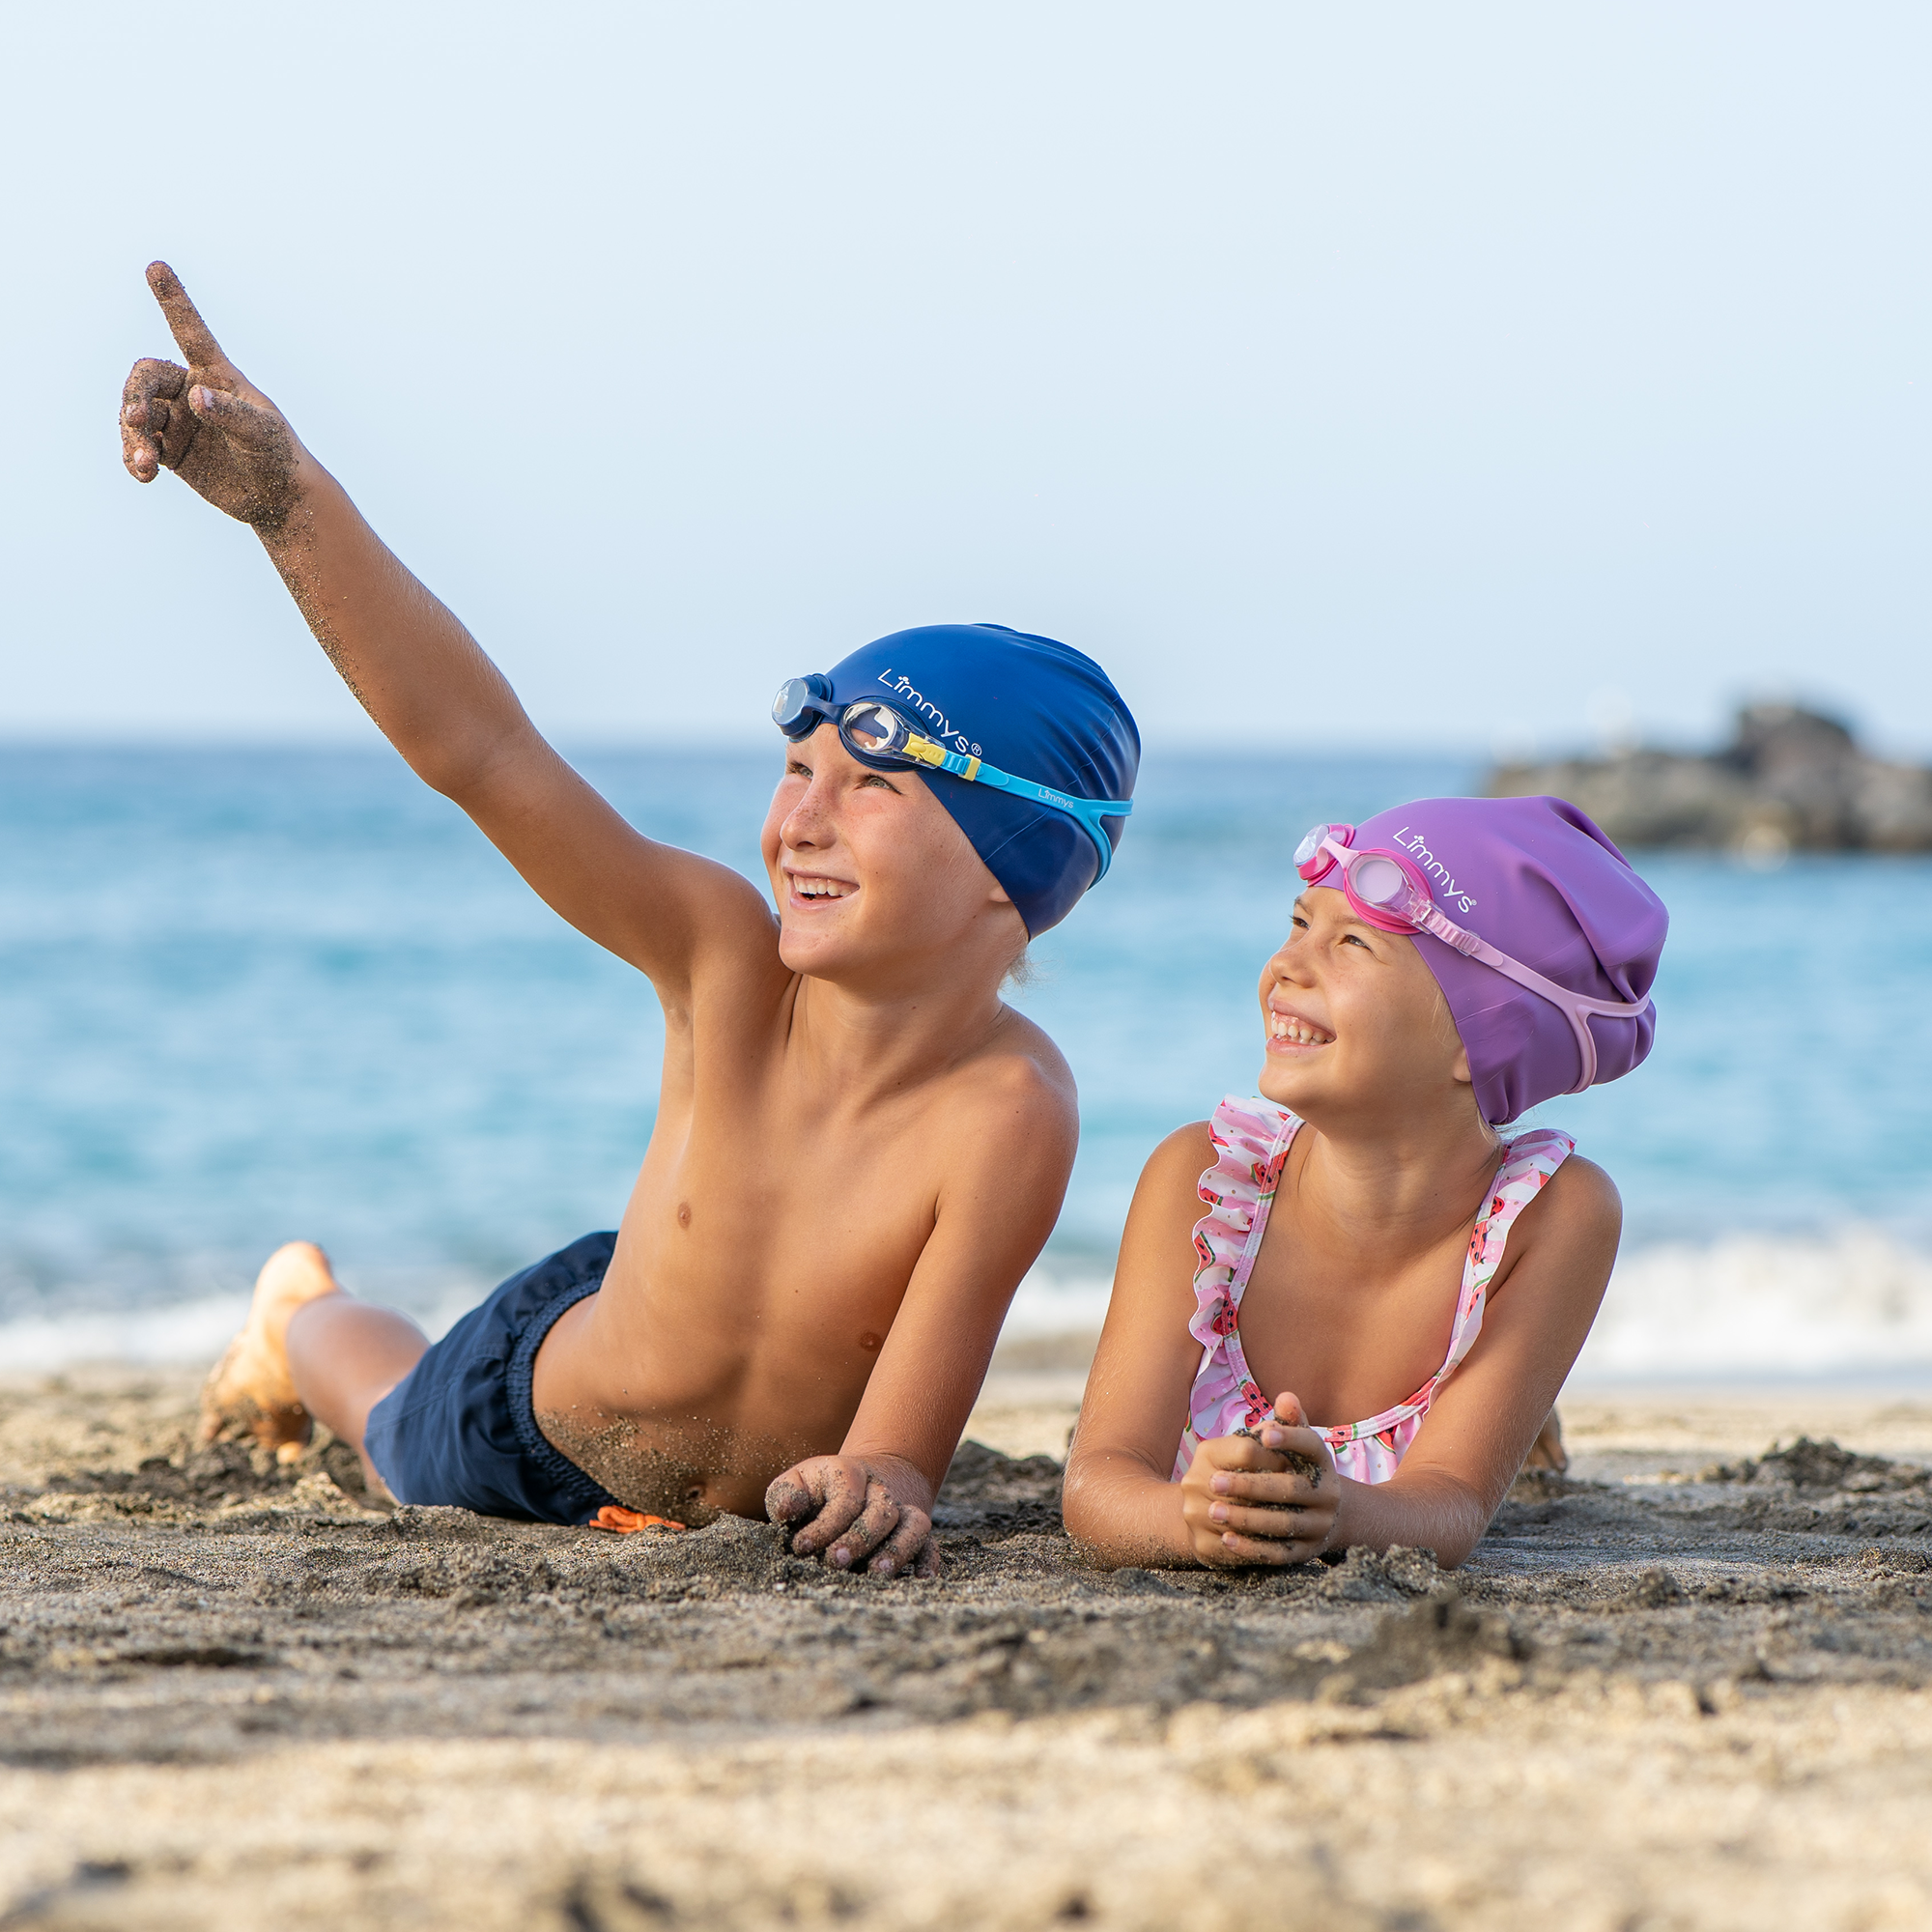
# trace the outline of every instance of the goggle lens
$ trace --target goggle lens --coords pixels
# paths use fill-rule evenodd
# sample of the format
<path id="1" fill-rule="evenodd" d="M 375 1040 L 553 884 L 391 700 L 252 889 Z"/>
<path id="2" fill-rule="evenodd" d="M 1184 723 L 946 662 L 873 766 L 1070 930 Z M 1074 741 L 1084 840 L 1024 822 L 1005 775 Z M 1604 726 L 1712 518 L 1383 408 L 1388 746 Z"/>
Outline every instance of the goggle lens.
<path id="1" fill-rule="evenodd" d="M 807 735 L 824 721 L 824 702 L 830 693 L 823 675 L 812 674 L 788 680 L 779 688 L 771 709 L 774 722 L 786 737 L 794 739 Z"/>
<path id="2" fill-rule="evenodd" d="M 903 720 L 884 705 L 875 703 L 860 703 L 846 708 L 840 723 L 840 733 L 854 750 L 872 756 L 891 756 L 902 751 L 912 733 Z"/>
<path id="3" fill-rule="evenodd" d="M 1312 828 L 1297 845 L 1293 857 L 1295 868 L 1305 883 L 1312 885 L 1321 879 L 1332 867 L 1335 862 L 1322 848 L 1325 841 L 1331 839 L 1345 847 L 1351 842 L 1354 828 L 1350 824 L 1326 823 Z"/>
<path id="4" fill-rule="evenodd" d="M 1406 908 L 1411 892 L 1410 884 L 1401 869 L 1391 859 L 1367 854 L 1349 867 L 1349 883 L 1357 898 L 1378 909 L 1399 912 Z"/>

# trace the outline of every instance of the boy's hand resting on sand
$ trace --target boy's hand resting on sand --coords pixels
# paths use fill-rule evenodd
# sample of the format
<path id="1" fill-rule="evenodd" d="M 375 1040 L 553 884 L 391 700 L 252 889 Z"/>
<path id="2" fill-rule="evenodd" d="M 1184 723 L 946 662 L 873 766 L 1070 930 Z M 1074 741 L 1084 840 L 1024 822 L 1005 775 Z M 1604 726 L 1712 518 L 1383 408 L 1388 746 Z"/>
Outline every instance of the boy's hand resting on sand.
<path id="1" fill-rule="evenodd" d="M 1330 1544 L 1342 1483 L 1325 1441 L 1308 1425 L 1297 1397 L 1286 1392 L 1277 1398 L 1273 1416 L 1259 1424 L 1253 1435 L 1239 1434 L 1202 1442 L 1181 1483 L 1182 1513 L 1197 1560 L 1211 1567 L 1284 1566 L 1311 1560 Z"/>
<path id="2" fill-rule="evenodd" d="M 939 1574 L 938 1548 L 930 1540 L 930 1511 L 911 1499 L 928 1494 L 924 1478 L 912 1468 L 844 1455 L 809 1458 L 778 1477 L 767 1490 L 765 1501 L 769 1520 L 791 1528 L 790 1548 L 800 1555 L 822 1554 L 829 1565 L 842 1569 L 863 1567 L 878 1576 Z"/>
<path id="3" fill-rule="evenodd" d="M 236 519 L 262 529 L 279 525 L 297 500 L 301 447 L 280 411 L 229 361 L 169 266 L 156 261 L 146 275 L 187 367 L 152 357 L 136 362 L 126 384 L 120 416 L 125 466 L 138 481 L 151 482 L 163 467 L 173 469 L 204 498 Z"/>

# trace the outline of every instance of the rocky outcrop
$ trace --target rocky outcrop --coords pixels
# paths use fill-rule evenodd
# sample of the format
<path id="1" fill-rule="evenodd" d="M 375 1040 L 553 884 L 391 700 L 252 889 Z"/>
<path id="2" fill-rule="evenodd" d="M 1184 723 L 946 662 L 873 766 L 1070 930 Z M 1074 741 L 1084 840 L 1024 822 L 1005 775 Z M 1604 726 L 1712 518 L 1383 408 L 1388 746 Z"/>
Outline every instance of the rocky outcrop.
<path id="1" fill-rule="evenodd" d="M 1489 796 L 1555 795 L 1580 806 L 1620 846 L 1722 847 L 1772 859 L 1793 850 L 1932 851 L 1932 768 L 1880 761 L 1861 750 L 1842 722 L 1793 705 L 1763 703 L 1742 709 L 1732 744 L 1712 754 L 1690 754 L 1639 748 L 1600 758 L 1499 765 L 1489 774 L 1484 786 Z"/>

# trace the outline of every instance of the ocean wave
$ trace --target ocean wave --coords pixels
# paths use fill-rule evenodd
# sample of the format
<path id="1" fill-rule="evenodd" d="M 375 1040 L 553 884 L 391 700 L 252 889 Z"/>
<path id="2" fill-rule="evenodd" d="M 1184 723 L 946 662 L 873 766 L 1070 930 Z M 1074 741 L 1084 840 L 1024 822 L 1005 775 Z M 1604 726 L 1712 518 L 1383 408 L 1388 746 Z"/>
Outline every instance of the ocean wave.
<path id="1" fill-rule="evenodd" d="M 1619 1261 L 1598 1320 L 1572 1375 L 1578 1384 L 1641 1377 L 1731 1378 L 1893 1375 L 1914 1380 L 1932 1374 L 1932 1256 L 1915 1252 L 1876 1230 L 1854 1227 L 1828 1237 L 1728 1236 L 1708 1244 L 1675 1244 L 1643 1249 Z"/>
<path id="2" fill-rule="evenodd" d="M 1932 1376 L 1932 1259 L 1873 1229 L 1852 1227 L 1824 1237 L 1728 1236 L 1710 1242 L 1650 1245 L 1622 1257 L 1572 1378 L 1574 1386 L 1639 1378 L 1735 1379 L 1893 1376 L 1914 1381 Z M 1050 1258 L 1021 1284 L 1004 1331 L 1008 1340 L 1098 1328 L 1105 1316 L 1111 1284 L 1098 1272 L 1053 1268 Z"/>
<path id="3" fill-rule="evenodd" d="M 1622 1257 L 1571 1380 L 1577 1386 L 1641 1378 L 1742 1379 L 1889 1376 L 1917 1381 L 1932 1376 L 1932 1258 L 1871 1229 L 1852 1228 L 1829 1237 L 1725 1236 L 1710 1243 L 1651 1246 Z M 246 1296 L 212 1294 L 156 1305 L 40 1313 L 0 1323 L 0 1371 L 44 1374 L 95 1362 L 190 1366 L 213 1361 L 245 1316 Z M 1094 1262 L 1056 1263 L 1050 1253 L 1021 1283 L 1002 1333 L 1007 1341 L 1099 1329 L 1112 1290 L 1108 1273 Z M 406 1301 L 435 1338 L 487 1290 L 442 1277 L 413 1282 L 414 1293 L 375 1298 Z"/>

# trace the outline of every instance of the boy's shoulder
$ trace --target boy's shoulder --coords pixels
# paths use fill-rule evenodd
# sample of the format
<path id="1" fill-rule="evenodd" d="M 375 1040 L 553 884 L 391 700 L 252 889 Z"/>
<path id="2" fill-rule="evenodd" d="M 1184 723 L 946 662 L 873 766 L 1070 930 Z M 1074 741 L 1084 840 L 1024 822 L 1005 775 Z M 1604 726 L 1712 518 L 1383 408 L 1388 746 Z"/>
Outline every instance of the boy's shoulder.
<path id="1" fill-rule="evenodd" d="M 992 1037 L 951 1067 L 937 1097 L 963 1131 L 996 1133 L 1023 1120 L 1038 1125 L 1061 1124 L 1077 1131 L 1078 1090 L 1070 1067 L 1055 1041 L 1036 1023 L 1009 1007 Z"/>
<path id="2" fill-rule="evenodd" d="M 992 1038 L 958 1059 L 927 1091 L 918 1134 L 928 1153 L 938 1159 L 944 1176 L 942 1197 L 984 1206 L 997 1201 L 1005 1217 L 1027 1213 L 1033 1202 L 1046 1216 L 1038 1231 L 1041 1240 L 1050 1227 L 1077 1148 L 1079 1128 L 1077 1091 L 1071 1070 L 1052 1039 L 1035 1024 L 1010 1011 Z"/>

